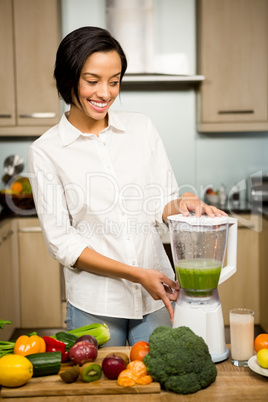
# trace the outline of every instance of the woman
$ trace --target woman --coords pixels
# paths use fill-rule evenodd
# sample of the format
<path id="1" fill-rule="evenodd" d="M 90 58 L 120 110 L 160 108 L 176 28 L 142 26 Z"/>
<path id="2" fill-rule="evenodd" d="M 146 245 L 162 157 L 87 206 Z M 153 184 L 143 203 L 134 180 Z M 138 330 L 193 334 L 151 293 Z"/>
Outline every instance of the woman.
<path id="1" fill-rule="evenodd" d="M 122 79 L 127 67 L 126 57 L 119 43 L 104 29 L 92 27 L 83 27 L 72 32 L 63 39 L 57 53 L 54 73 L 59 94 L 70 107 L 70 111 L 62 116 L 60 123 L 49 130 L 31 145 L 29 155 L 29 170 L 37 211 L 49 253 L 64 266 L 67 301 L 67 330 L 95 322 L 105 322 L 110 327 L 111 339 L 107 345 L 125 346 L 127 340 L 131 345 L 140 340 L 148 341 L 150 333 L 159 325 L 171 325 L 173 318 L 172 302 L 177 298 L 179 286 L 174 280 L 174 273 L 162 245 L 156 226 L 167 222 L 167 216 L 177 213 L 189 214 L 193 210 L 198 216 L 202 213 L 221 216 L 223 212 L 200 201 L 194 194 L 188 193 L 178 197 L 178 187 L 160 138 L 148 117 L 142 114 L 110 111 L 110 107 L 118 96 Z"/>

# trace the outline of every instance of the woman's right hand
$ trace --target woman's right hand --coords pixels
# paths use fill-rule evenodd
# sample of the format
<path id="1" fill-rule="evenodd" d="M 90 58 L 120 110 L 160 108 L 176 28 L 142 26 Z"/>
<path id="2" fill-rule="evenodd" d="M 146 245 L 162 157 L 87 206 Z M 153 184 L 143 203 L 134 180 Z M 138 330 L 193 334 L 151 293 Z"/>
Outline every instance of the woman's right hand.
<path id="1" fill-rule="evenodd" d="M 170 315 L 171 323 L 173 323 L 174 315 L 173 307 L 171 302 L 177 300 L 179 289 L 179 285 L 177 282 L 170 279 L 162 273 L 153 269 L 146 269 L 140 268 L 140 278 L 139 282 L 146 290 L 150 294 L 154 300 L 162 300 L 166 307 Z"/>

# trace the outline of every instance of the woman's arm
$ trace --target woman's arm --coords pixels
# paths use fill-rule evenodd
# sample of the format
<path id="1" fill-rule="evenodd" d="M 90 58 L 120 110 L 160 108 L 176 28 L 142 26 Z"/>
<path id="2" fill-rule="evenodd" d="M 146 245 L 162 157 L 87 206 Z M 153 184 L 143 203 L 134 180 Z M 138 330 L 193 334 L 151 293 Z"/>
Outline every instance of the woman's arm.
<path id="1" fill-rule="evenodd" d="M 178 214 L 182 214 L 187 217 L 193 210 L 199 218 L 203 212 L 204 213 L 211 217 L 218 216 L 218 217 L 223 216 L 227 216 L 226 213 L 213 206 L 209 206 L 199 199 L 195 194 L 187 192 L 180 197 L 176 199 L 169 202 L 164 208 L 162 216 L 163 222 L 167 223 L 167 217 L 173 215 Z"/>
<path id="2" fill-rule="evenodd" d="M 87 248 L 83 250 L 76 262 L 75 267 L 97 274 L 126 279 L 132 282 L 141 284 L 153 298 L 155 300 L 162 300 L 168 310 L 172 323 L 173 321 L 174 314 L 171 302 L 176 300 L 178 295 L 179 285 L 174 281 L 170 279 L 162 273 L 153 269 L 145 269 L 138 267 L 134 267 L 117 261 L 100 254 L 92 249 Z"/>

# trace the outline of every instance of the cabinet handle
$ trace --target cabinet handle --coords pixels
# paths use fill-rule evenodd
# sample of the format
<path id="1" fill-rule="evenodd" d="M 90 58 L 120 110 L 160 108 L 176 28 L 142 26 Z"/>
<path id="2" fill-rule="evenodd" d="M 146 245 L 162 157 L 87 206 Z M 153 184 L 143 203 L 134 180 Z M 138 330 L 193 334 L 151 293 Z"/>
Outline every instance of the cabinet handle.
<path id="1" fill-rule="evenodd" d="M 241 229 L 245 230 L 246 229 L 252 229 L 252 230 L 256 228 L 256 226 L 254 225 L 246 226 L 238 225 L 238 229 L 240 230 Z"/>
<path id="2" fill-rule="evenodd" d="M 0 118 L 12 118 L 12 115 L 10 114 L 0 114 Z"/>
<path id="3" fill-rule="evenodd" d="M 2 235 L 0 243 L 1 244 L 5 241 L 13 234 L 13 230 L 11 230 L 6 233 Z"/>
<path id="4" fill-rule="evenodd" d="M 46 118 L 44 119 L 52 118 L 56 117 L 56 113 L 52 112 L 35 112 L 37 113 L 21 114 L 18 116 L 21 118 L 30 118 L 39 119 Z"/>
<path id="5" fill-rule="evenodd" d="M 41 227 L 26 227 L 24 228 L 20 228 L 19 231 L 21 233 L 37 233 L 42 232 Z"/>
<path id="6" fill-rule="evenodd" d="M 254 110 L 221 110 L 217 112 L 219 113 L 217 114 L 254 114 Z"/>

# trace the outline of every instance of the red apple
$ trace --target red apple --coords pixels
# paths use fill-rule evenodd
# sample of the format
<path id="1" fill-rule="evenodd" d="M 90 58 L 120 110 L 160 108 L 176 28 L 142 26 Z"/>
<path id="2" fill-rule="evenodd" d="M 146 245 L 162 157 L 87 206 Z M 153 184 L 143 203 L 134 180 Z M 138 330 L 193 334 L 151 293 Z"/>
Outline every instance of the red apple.
<path id="1" fill-rule="evenodd" d="M 116 380 L 119 376 L 120 372 L 126 369 L 126 364 L 123 358 L 114 354 L 115 355 L 110 354 L 103 359 L 102 364 L 102 369 L 104 374 L 108 379 L 112 380 Z"/>
<path id="2" fill-rule="evenodd" d="M 110 353 L 106 355 L 106 357 L 109 356 L 120 356 L 125 362 L 126 366 L 128 365 L 130 361 L 129 357 L 126 353 L 120 352 L 112 352 L 114 353 Z"/>

